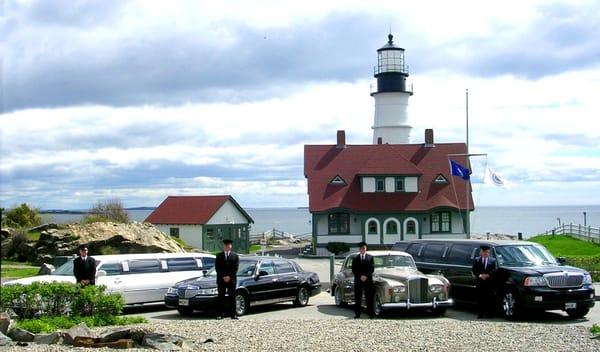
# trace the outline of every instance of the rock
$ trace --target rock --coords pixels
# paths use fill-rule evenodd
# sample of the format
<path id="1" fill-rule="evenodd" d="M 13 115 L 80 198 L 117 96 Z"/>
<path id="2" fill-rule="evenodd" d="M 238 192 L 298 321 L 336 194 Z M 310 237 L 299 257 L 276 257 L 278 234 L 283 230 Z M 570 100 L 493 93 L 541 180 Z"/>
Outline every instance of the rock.
<path id="1" fill-rule="evenodd" d="M 40 232 L 57 229 L 60 227 L 55 223 L 46 223 L 48 224 L 43 224 L 36 227 L 31 228 L 27 231 L 31 232 L 33 231 Z"/>
<path id="2" fill-rule="evenodd" d="M 72 345 L 75 347 L 90 347 L 94 346 L 97 342 L 97 339 L 93 337 L 79 336 L 75 336 Z"/>
<path id="3" fill-rule="evenodd" d="M 38 272 L 38 275 L 50 275 L 55 269 L 55 267 L 54 266 L 50 264 L 45 263 L 43 264 L 42 264 Z"/>
<path id="4" fill-rule="evenodd" d="M 115 341 L 109 342 L 100 342 L 98 338 L 86 337 L 76 337 L 73 343 L 74 347 L 87 347 L 100 348 L 104 347 L 124 349 L 133 348 L 135 345 L 134 341 L 130 339 L 119 339 Z"/>
<path id="5" fill-rule="evenodd" d="M 146 328 L 135 327 L 131 329 L 131 337 L 137 344 L 141 345 L 143 341 L 144 336 L 150 332 Z"/>
<path id="6" fill-rule="evenodd" d="M 132 328 L 121 327 L 119 328 L 110 329 L 106 331 L 98 336 L 100 342 L 113 342 L 122 339 L 132 339 Z"/>
<path id="7" fill-rule="evenodd" d="M 11 346 L 15 344 L 9 337 L 4 334 L 5 333 L 0 332 L 0 346 Z"/>
<path id="8" fill-rule="evenodd" d="M 9 314 L 5 312 L 1 312 L 0 315 L 0 333 L 5 334 L 8 332 L 9 327 L 11 323 L 11 319 Z"/>
<path id="9" fill-rule="evenodd" d="M 9 333 L 9 337 L 14 341 L 23 342 L 33 342 L 34 336 L 36 336 L 32 333 L 23 329 L 19 328 L 14 328 L 16 329 L 12 329 Z"/>
<path id="10" fill-rule="evenodd" d="M 142 346 L 152 347 L 152 348 L 165 351 L 177 351 L 181 350 L 184 345 L 185 339 L 182 337 L 174 335 L 170 335 L 154 333 L 149 333 L 144 336 L 142 343 Z"/>
<path id="11" fill-rule="evenodd" d="M 62 341 L 62 337 L 63 337 L 62 333 L 57 332 L 53 332 L 55 333 L 47 334 L 35 335 L 33 341 L 34 343 L 43 344 L 58 344 Z"/>
<path id="12" fill-rule="evenodd" d="M 0 238 L 4 239 L 8 238 L 12 238 L 17 232 L 16 230 L 10 227 L 2 227 L 4 228 L 0 229 Z"/>
<path id="13" fill-rule="evenodd" d="M 92 338 L 94 337 L 91 331 L 84 322 L 80 324 L 69 329 L 63 332 L 64 339 L 64 343 L 72 345 L 77 337 L 81 337 Z"/>

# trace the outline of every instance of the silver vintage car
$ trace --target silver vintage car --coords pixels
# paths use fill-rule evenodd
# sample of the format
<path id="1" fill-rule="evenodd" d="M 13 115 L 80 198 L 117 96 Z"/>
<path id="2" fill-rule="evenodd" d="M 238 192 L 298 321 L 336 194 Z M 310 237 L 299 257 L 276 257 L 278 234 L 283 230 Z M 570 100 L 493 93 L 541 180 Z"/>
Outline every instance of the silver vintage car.
<path id="1" fill-rule="evenodd" d="M 375 270 L 373 276 L 375 288 L 373 309 L 376 316 L 380 316 L 384 310 L 395 308 L 408 309 L 418 308 L 423 309 L 430 309 L 436 314 L 443 315 L 448 307 L 453 305 L 453 300 L 449 297 L 450 283 L 446 278 L 440 275 L 425 275 L 418 270 L 411 255 L 401 251 L 371 251 L 367 252 L 374 257 Z M 358 253 L 347 255 L 340 271 L 336 276 L 331 288 L 331 293 L 334 297 L 336 306 L 345 306 L 354 301 L 354 277 L 352 273 L 352 260 Z M 366 306 L 364 295 L 362 305 Z"/>

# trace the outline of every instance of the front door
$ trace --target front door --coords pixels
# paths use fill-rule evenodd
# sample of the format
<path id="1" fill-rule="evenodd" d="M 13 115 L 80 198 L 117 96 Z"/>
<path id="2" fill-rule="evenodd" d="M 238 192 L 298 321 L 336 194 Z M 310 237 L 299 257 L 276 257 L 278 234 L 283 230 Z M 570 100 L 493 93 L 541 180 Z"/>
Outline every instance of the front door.
<path id="1" fill-rule="evenodd" d="M 263 260 L 260 264 L 258 271 L 259 275 L 253 283 L 248 288 L 250 295 L 250 301 L 260 301 L 275 298 L 276 292 L 279 288 L 279 279 L 274 269 L 274 265 L 272 260 Z"/>

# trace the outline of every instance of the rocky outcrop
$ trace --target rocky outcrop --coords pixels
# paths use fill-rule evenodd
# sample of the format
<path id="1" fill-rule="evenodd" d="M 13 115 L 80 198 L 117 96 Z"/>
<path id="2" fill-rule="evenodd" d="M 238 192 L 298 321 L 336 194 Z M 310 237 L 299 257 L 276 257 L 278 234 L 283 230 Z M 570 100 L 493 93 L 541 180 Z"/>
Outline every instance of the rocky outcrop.
<path id="1" fill-rule="evenodd" d="M 87 244 L 92 255 L 109 254 L 171 252 L 183 252 L 183 248 L 176 242 L 151 224 L 135 222 L 127 224 L 103 222 L 88 224 L 71 224 L 62 229 L 50 228 L 42 232 L 36 246 L 37 259 L 42 259 L 46 257 L 72 255 L 77 252 L 77 247 L 82 244 Z"/>

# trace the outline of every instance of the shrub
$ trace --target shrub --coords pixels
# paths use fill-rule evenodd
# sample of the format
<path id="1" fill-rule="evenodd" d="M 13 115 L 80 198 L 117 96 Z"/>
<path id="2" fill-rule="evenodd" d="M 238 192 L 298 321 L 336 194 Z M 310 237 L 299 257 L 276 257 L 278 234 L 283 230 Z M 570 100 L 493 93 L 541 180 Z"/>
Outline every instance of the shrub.
<path id="1" fill-rule="evenodd" d="M 42 222 L 41 216 L 39 215 L 38 210 L 29 206 L 25 203 L 21 204 L 21 205 L 10 210 L 3 215 L 2 222 L 2 226 L 12 227 L 19 228 L 29 228 L 39 226 Z"/>
<path id="2" fill-rule="evenodd" d="M 104 293 L 106 286 L 86 286 L 79 289 L 78 293 L 73 302 L 72 307 L 74 314 L 82 316 L 101 315 L 116 315 L 121 314 L 124 304 L 123 297 L 119 294 L 112 294 L 108 295 Z"/>
<path id="3" fill-rule="evenodd" d="M 83 220 L 84 223 L 102 222 L 129 223 L 129 217 L 120 200 L 109 200 L 107 201 L 100 201 L 93 205 L 89 211 L 89 215 L 85 216 Z"/>
<path id="4" fill-rule="evenodd" d="M 346 243 L 340 242 L 329 242 L 326 248 L 336 256 L 340 254 L 340 253 L 344 253 L 349 251 L 349 247 Z"/>
<path id="5" fill-rule="evenodd" d="M 143 317 L 127 317 L 105 316 L 77 317 L 55 316 L 51 317 L 43 317 L 35 319 L 27 319 L 16 322 L 18 327 L 33 333 L 50 333 L 62 329 L 68 329 L 83 322 L 85 322 L 88 327 L 94 327 L 114 325 L 126 325 L 131 324 L 146 323 L 147 319 Z"/>
<path id="6" fill-rule="evenodd" d="M 600 335 L 600 324 L 592 324 L 594 325 L 590 328 L 590 332 L 595 335 Z"/>
<path id="7" fill-rule="evenodd" d="M 600 281 L 600 256 L 585 256 L 581 257 L 565 257 L 566 261 L 566 264 L 572 266 L 581 268 L 587 271 L 591 274 L 593 281 L 597 282 Z"/>

